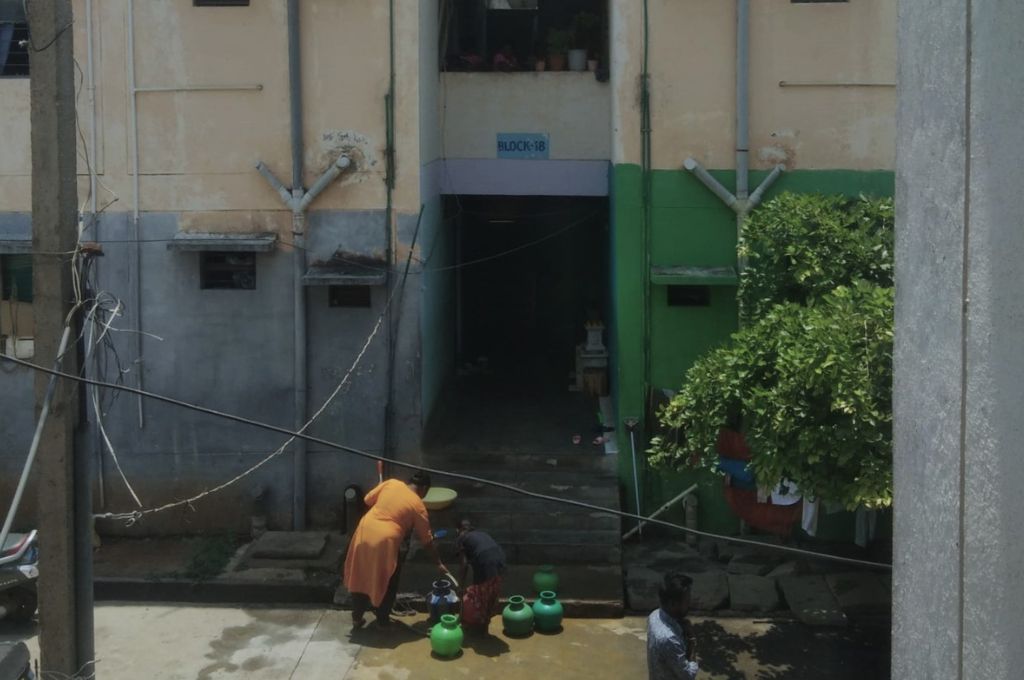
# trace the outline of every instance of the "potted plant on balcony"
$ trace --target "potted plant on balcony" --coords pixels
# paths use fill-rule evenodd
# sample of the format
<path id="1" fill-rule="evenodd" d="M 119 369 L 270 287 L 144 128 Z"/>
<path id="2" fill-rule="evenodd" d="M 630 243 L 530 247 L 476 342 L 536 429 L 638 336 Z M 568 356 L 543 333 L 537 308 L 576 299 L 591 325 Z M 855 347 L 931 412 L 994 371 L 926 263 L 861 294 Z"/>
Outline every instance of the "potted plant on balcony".
<path id="1" fill-rule="evenodd" d="M 596 56 L 600 26 L 600 19 L 596 14 L 584 11 L 576 14 L 573 19 L 571 30 L 571 48 L 568 55 L 569 69 L 575 71 L 583 71 L 588 69 L 588 53 Z M 596 62 L 594 67 L 596 71 Z"/>
<path id="2" fill-rule="evenodd" d="M 556 71 L 563 71 L 566 67 L 566 54 L 572 39 L 570 30 L 552 28 L 547 31 L 547 57 L 549 70 Z"/>

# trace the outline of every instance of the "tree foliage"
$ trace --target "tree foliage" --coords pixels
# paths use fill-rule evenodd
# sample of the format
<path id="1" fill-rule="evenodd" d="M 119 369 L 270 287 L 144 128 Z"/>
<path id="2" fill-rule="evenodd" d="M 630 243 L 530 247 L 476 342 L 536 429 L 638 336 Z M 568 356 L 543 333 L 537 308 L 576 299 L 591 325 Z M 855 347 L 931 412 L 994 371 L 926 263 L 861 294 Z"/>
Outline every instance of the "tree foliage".
<path id="1" fill-rule="evenodd" d="M 891 403 L 893 295 L 892 280 L 892 202 L 825 197 L 784 195 L 764 206 L 748 224 L 742 250 L 750 263 L 741 278 L 740 297 L 748 321 L 727 345 L 707 353 L 688 371 L 680 391 L 658 415 L 666 433 L 653 439 L 649 454 L 653 464 L 674 467 L 698 466 L 714 469 L 718 459 L 716 443 L 720 428 L 733 425 L 738 415 L 752 452 L 751 466 L 761 484 L 772 485 L 784 478 L 792 480 L 807 494 L 853 506 L 883 507 L 892 504 L 891 448 L 892 428 Z"/>
<path id="2" fill-rule="evenodd" d="M 851 199 L 841 196 L 801 195 L 787 193 L 763 205 L 747 221 L 739 250 L 740 256 L 746 258 L 747 266 L 741 278 L 738 296 L 746 324 L 764 317 L 774 305 L 787 301 L 809 306 L 838 286 L 848 286 L 857 281 L 866 281 L 885 287 L 893 287 L 894 210 L 891 200 Z"/>

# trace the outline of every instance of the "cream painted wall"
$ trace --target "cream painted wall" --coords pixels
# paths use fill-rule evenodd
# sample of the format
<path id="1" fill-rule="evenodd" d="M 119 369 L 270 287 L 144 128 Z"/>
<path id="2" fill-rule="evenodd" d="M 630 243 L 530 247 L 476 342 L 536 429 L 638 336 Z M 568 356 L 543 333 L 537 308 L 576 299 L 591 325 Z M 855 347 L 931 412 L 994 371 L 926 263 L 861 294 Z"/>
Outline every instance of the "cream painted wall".
<path id="1" fill-rule="evenodd" d="M 592 73 L 557 72 L 523 73 L 448 73 L 443 76 L 442 93 L 444 112 L 443 156 L 450 158 L 496 158 L 496 133 L 501 132 L 542 132 L 550 134 L 550 158 L 565 160 L 606 160 L 611 157 L 610 108 L 611 88 L 609 84 L 597 82 Z"/>
<path id="2" fill-rule="evenodd" d="M 277 197 L 256 173 L 252 165 L 262 159 L 283 179 L 290 176 L 285 0 L 260 0 L 245 8 L 196 8 L 190 0 L 136 0 L 136 70 L 139 87 L 261 84 L 260 91 L 149 93 L 139 95 L 141 209 L 147 211 L 186 212 L 193 227 L 242 230 L 253 224 L 285 225 Z M 640 71 L 641 3 L 637 0 L 612 0 L 612 83 L 599 84 L 588 74 L 449 74 L 436 81 L 422 63 L 436 44 L 436 1 L 396 0 L 396 114 L 397 184 L 394 203 L 400 213 L 418 212 L 421 166 L 442 155 L 454 158 L 491 158 L 497 131 L 545 131 L 551 133 L 553 159 L 611 158 L 616 162 L 639 162 L 638 80 Z M 779 81 L 893 82 L 895 66 L 895 0 L 862 0 L 833 4 L 793 4 L 788 0 L 753 0 L 751 30 L 751 166 L 768 167 L 781 160 L 791 168 L 892 168 L 895 94 L 894 88 L 780 88 Z M 342 150 L 357 157 L 357 167 L 318 199 L 314 209 L 368 209 L 384 207 L 384 97 L 388 83 L 388 4 L 382 0 L 303 0 L 306 185 Z M 650 0 L 654 166 L 677 167 L 688 154 L 713 168 L 733 167 L 734 3 L 728 0 Z M 105 186 L 99 203 L 119 197 L 112 210 L 129 210 L 133 202 L 126 44 L 126 0 L 94 0 L 100 147 L 91 156 Z M 0 211 L 30 210 L 28 81 L 4 80 L 0 82 Z M 78 20 L 74 30 L 79 64 L 85 67 L 85 21 Z M 79 94 L 80 123 L 86 139 L 89 134 L 89 91 Z M 443 140 L 422 133 L 442 125 Z M 81 20 L 85 0 L 74 0 Z"/>
<path id="3" fill-rule="evenodd" d="M 194 7 L 191 0 L 135 1 L 135 70 L 139 88 L 202 85 L 261 85 L 262 90 L 141 93 L 138 98 L 141 206 L 144 211 L 194 212 L 201 223 L 205 212 L 238 211 L 239 220 L 253 219 L 253 211 L 280 211 L 280 201 L 252 167 L 261 159 L 287 184 L 290 171 L 285 0 L 257 1 L 249 7 Z M 358 166 L 319 198 L 314 209 L 368 209 L 384 207 L 385 94 L 388 86 L 388 4 L 379 0 L 303 0 L 302 10 L 306 169 L 306 186 L 342 151 L 354 155 Z M 132 201 L 130 125 L 127 80 L 127 0 L 94 0 L 94 14 L 100 149 L 93 155 L 102 180 L 112 191 L 101 196 L 101 204 L 115 194 L 119 199 L 113 210 L 131 210 Z M 418 0 L 396 0 L 396 114 L 397 182 L 395 205 L 400 212 L 417 212 L 419 199 Z M 0 211 L 29 211 L 30 160 L 27 80 L 0 80 L 0 119 L 3 123 L 0 162 Z M 86 66 L 85 1 L 75 0 L 75 51 L 81 68 Z M 79 94 L 80 123 L 86 139 L 89 135 L 89 92 Z M 231 229 L 234 221 L 219 213 L 208 226 Z M 257 219 L 283 223 L 272 216 Z"/>
<path id="4" fill-rule="evenodd" d="M 30 166 L 29 83 L 28 79 L 0 79 L 0 120 L 4 126 L 0 134 L 0 186 L 8 184 L 12 179 L 24 174 Z M 10 210 L 1 204 L 0 210 Z"/>
<path id="5" fill-rule="evenodd" d="M 439 13 L 438 0 L 421 0 L 419 8 L 419 85 L 420 123 L 419 127 L 420 145 L 420 166 L 426 165 L 441 157 L 440 107 L 439 103 L 441 80 L 439 69 Z"/>
<path id="6" fill-rule="evenodd" d="M 849 3 L 795 4 L 787 0 L 751 0 L 750 91 L 751 167 L 766 168 L 783 161 L 790 169 L 805 168 L 888 169 L 894 168 L 895 128 L 896 0 L 855 0 Z M 712 169 L 734 167 L 735 62 L 735 3 L 727 0 L 649 0 L 653 147 L 653 161 L 655 168 L 678 168 L 684 158 L 691 155 Z M 632 0 L 613 0 L 612 8 L 615 162 L 640 162 L 639 80 L 641 71 L 642 3 Z M 838 87 L 844 83 L 875 83 L 888 87 Z M 780 83 L 823 83 L 814 87 L 780 87 Z"/>

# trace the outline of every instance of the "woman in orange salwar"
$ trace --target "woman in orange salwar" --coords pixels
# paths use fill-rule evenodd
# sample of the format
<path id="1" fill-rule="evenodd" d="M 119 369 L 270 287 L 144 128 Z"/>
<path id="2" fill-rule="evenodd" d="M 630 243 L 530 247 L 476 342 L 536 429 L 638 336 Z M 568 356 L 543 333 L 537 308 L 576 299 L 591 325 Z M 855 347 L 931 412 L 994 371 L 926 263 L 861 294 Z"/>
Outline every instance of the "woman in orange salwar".
<path id="1" fill-rule="evenodd" d="M 353 627 L 357 629 L 365 625 L 365 611 L 374 608 L 378 626 L 387 626 L 396 595 L 404 553 L 402 549 L 406 537 L 414 530 L 419 541 L 435 560 L 442 573 L 447 572 L 432 542 L 432 534 L 426 509 L 422 501 L 430 487 L 430 478 L 426 473 L 416 472 L 408 483 L 393 479 L 384 481 L 368 493 L 364 500 L 369 509 L 360 521 L 349 544 L 344 567 L 344 584 L 351 594 L 353 603 Z"/>

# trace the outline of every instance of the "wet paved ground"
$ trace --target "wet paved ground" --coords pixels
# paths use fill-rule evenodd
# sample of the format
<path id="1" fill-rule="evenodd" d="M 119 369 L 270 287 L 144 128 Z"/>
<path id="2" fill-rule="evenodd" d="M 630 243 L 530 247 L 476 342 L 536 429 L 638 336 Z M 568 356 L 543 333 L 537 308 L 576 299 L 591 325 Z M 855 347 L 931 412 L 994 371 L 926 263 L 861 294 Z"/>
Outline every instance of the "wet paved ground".
<path id="1" fill-rule="evenodd" d="M 473 678 L 530 679 L 629 679 L 646 677 L 643 618 L 568 620 L 560 635 L 535 635 L 526 639 L 510 639 L 500 635 L 468 642 L 461 657 L 445 662 L 431 656 L 422 616 L 401 619 L 403 624 L 387 632 L 370 629 L 351 632 L 349 612 L 319 609 L 284 609 L 112 604 L 96 607 L 97 677 L 106 680 L 187 680 L 208 678 L 390 680 Z M 888 631 L 884 624 L 837 629 L 812 629 L 791 621 L 748 619 L 695 619 L 703 680 L 831 680 L 888 678 Z M 27 639 L 36 656 L 35 627 L 15 628 L 0 622 L 0 639 Z"/>

